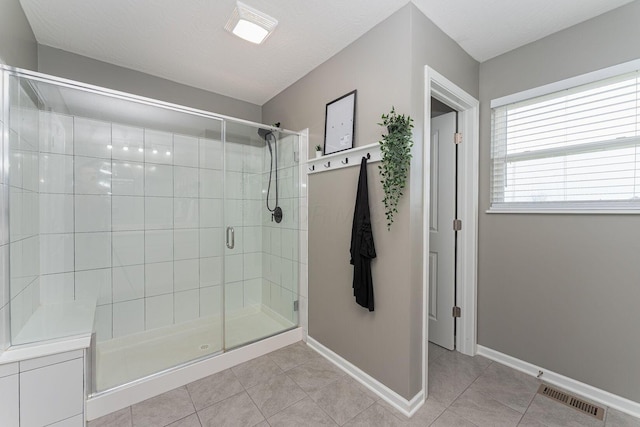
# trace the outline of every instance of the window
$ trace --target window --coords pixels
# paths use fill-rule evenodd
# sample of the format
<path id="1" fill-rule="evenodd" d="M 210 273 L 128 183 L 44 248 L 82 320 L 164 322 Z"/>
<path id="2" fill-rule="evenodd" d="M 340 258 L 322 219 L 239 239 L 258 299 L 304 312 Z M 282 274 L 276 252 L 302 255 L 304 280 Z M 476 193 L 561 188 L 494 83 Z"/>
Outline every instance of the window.
<path id="1" fill-rule="evenodd" d="M 636 71 L 610 76 L 610 69 L 607 78 L 602 78 L 602 71 L 596 81 L 575 85 L 576 80 L 585 81 L 593 78 L 582 77 L 550 86 L 554 90 L 550 93 L 548 88 L 540 88 L 545 94 L 531 97 L 531 92 L 492 101 L 492 153 L 491 211 L 543 211 L 548 210 L 595 211 L 640 210 L 640 73 Z M 557 91 L 558 86 L 569 86 L 574 85 Z"/>

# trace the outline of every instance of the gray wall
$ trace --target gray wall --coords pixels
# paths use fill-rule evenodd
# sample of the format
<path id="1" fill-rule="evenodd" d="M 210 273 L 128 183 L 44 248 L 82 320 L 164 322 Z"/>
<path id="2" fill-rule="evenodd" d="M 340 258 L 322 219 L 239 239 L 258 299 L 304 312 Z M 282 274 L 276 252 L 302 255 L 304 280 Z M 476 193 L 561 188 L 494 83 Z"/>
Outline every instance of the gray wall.
<path id="1" fill-rule="evenodd" d="M 261 122 L 261 107 L 257 105 L 218 94 L 206 91 L 140 72 L 43 45 L 38 45 L 38 70 L 43 73 L 156 99 L 257 122 Z"/>
<path id="2" fill-rule="evenodd" d="M 480 67 L 481 116 L 478 317 L 478 339 L 480 344 L 633 400 L 640 401 L 640 341 L 639 336 L 640 312 L 636 307 L 640 301 L 640 215 L 566 215 L 484 214 L 489 205 L 490 117 L 489 103 L 491 99 L 634 59 L 640 58 L 640 0 L 623 7 L 483 63 Z"/>
<path id="3" fill-rule="evenodd" d="M 351 225 L 359 168 L 355 167 L 311 175 L 309 181 L 309 335 L 406 398 L 412 398 L 421 388 L 422 290 L 421 231 L 422 201 L 422 163 L 423 67 L 427 63 L 472 93 L 478 95 L 478 65 L 410 3 L 268 102 L 262 107 L 265 122 L 281 121 L 283 126 L 290 129 L 310 128 L 310 147 L 323 144 L 325 104 L 354 89 L 358 90 L 355 146 L 376 143 L 381 138 L 380 116 L 394 106 L 398 112 L 412 115 L 416 120 L 414 157 L 409 188 L 402 201 L 391 231 L 387 231 L 382 199 L 383 195 L 376 164 L 368 166 L 369 194 L 377 256 L 372 265 L 376 305 L 373 314 L 355 304 L 351 286 L 353 268 L 349 263 Z"/>
<path id="4" fill-rule="evenodd" d="M 18 0 L 0 0 L 0 63 L 4 63 L 11 66 L 35 70 L 37 69 L 37 45 L 35 37 L 20 5 Z"/>

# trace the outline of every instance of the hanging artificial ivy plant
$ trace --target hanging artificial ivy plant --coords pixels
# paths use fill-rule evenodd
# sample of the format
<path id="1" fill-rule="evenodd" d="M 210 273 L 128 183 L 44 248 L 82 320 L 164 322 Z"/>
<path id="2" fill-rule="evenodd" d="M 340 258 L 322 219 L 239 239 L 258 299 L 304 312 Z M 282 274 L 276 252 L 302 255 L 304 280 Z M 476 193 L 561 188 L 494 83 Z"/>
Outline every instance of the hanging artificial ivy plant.
<path id="1" fill-rule="evenodd" d="M 385 206 L 388 231 L 391 228 L 400 198 L 406 185 L 411 158 L 413 119 L 408 116 L 397 114 L 393 106 L 390 113 L 382 116 L 382 122 L 378 124 L 386 128 L 387 134 L 382 136 L 380 143 L 381 151 L 381 164 L 379 168 L 385 196 L 383 200 Z"/>

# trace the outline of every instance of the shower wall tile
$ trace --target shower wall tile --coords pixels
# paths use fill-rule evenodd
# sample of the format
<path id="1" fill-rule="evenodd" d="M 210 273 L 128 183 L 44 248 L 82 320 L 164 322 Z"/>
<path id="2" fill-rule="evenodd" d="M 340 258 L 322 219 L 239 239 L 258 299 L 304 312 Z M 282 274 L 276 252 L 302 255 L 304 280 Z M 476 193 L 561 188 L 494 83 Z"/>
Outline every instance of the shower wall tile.
<path id="1" fill-rule="evenodd" d="M 218 140 L 204 139 L 199 139 L 199 164 L 200 168 L 223 170 L 223 165 L 224 154 L 223 151 L 222 142 Z"/>
<path id="2" fill-rule="evenodd" d="M 144 196 L 144 165 L 141 163 L 137 163 L 129 161 L 117 160 L 112 161 L 112 195 Z"/>
<path id="3" fill-rule="evenodd" d="M 173 262 L 163 262 L 161 263 L 145 264 L 145 295 L 146 297 L 172 293 L 174 289 L 173 282 Z"/>
<path id="4" fill-rule="evenodd" d="M 73 155 L 73 117 L 56 113 L 44 111 L 39 111 L 39 142 L 40 152 Z"/>
<path id="5" fill-rule="evenodd" d="M 220 199 L 199 199 L 200 214 L 199 217 L 200 223 L 200 227 L 221 227 L 223 224 L 223 201 Z M 233 216 L 228 218 L 234 218 Z"/>
<path id="6" fill-rule="evenodd" d="M 159 229 L 163 229 L 167 230 L 173 228 L 173 198 L 167 197 L 145 197 L 145 228 L 148 230 Z"/>
<path id="7" fill-rule="evenodd" d="M 112 227 L 113 231 L 142 230 L 144 229 L 145 221 L 145 200 L 143 197 L 121 196 L 112 196 Z"/>
<path id="8" fill-rule="evenodd" d="M 174 313 L 174 298 L 173 294 L 166 294 L 168 295 L 163 295 L 145 298 L 145 329 L 148 330 L 171 325 L 173 323 Z"/>
<path id="9" fill-rule="evenodd" d="M 262 146 L 258 147 L 247 145 L 243 146 L 243 170 L 248 173 L 254 174 L 258 174 L 263 172 L 263 164 L 266 148 L 267 147 Z M 266 156 L 268 157 L 268 153 Z"/>
<path id="10" fill-rule="evenodd" d="M 144 299 L 140 299 L 136 300 L 128 301 L 113 304 L 113 337 L 115 338 L 129 335 L 143 331 L 145 319 L 144 314 Z"/>
<path id="11" fill-rule="evenodd" d="M 98 342 L 102 342 L 107 340 L 112 339 L 112 333 L 113 329 L 112 318 L 113 310 L 112 305 L 107 305 L 103 306 L 97 306 L 95 316 L 96 334 L 96 338 Z"/>
<path id="12" fill-rule="evenodd" d="M 173 164 L 173 135 L 169 133 L 158 131 L 145 129 L 144 133 L 145 155 L 145 163 L 167 164 L 168 165 Z"/>
<path id="13" fill-rule="evenodd" d="M 126 232 L 112 232 L 112 266 L 122 266 L 144 264 L 145 250 L 145 239 L 144 232 L 140 231 L 130 231 Z"/>
<path id="14" fill-rule="evenodd" d="M 201 228 L 199 231 L 199 249 L 200 257 L 206 257 L 223 256 L 223 242 L 224 237 L 222 228 Z M 237 235 L 235 239 L 238 239 Z"/>
<path id="15" fill-rule="evenodd" d="M 111 232 L 98 232 L 94 233 L 75 233 L 75 270 L 86 270 L 110 267 L 112 265 L 111 254 Z"/>
<path id="16" fill-rule="evenodd" d="M 247 173 L 243 173 L 243 199 L 248 200 L 255 200 L 262 201 L 263 193 L 262 195 L 263 187 L 263 179 L 261 174 Z M 267 188 L 264 189 L 266 195 Z M 275 188 L 273 188 L 274 194 L 275 196 Z"/>
<path id="17" fill-rule="evenodd" d="M 106 159 L 111 159 L 111 125 L 110 123 L 78 117 L 74 118 L 74 154 L 77 156 L 96 157 Z"/>
<path id="18" fill-rule="evenodd" d="M 262 278 L 255 278 L 257 279 L 245 280 L 243 283 L 243 306 L 246 307 L 254 306 L 258 305 L 262 303 Z"/>
<path id="19" fill-rule="evenodd" d="M 224 158 L 226 162 L 226 171 L 234 171 L 241 172 L 244 166 L 243 151 L 242 144 L 230 143 L 225 145 L 225 149 Z"/>
<path id="20" fill-rule="evenodd" d="M 200 317 L 211 316 L 220 316 L 222 313 L 222 290 L 221 286 L 214 286 L 210 287 L 202 288 L 199 290 L 200 294 Z"/>
<path id="21" fill-rule="evenodd" d="M 40 301 L 43 305 L 60 303 L 74 300 L 75 287 L 74 286 L 74 273 L 72 272 L 66 273 L 43 275 L 40 278 Z"/>
<path id="22" fill-rule="evenodd" d="M 199 143 L 198 138 L 181 135 L 174 135 L 174 156 L 173 163 L 177 165 L 193 167 L 198 167 L 199 161 Z"/>
<path id="23" fill-rule="evenodd" d="M 39 213 L 40 231 L 42 234 L 63 233 L 72 233 L 74 230 L 74 196 L 66 194 L 39 194 Z"/>
<path id="24" fill-rule="evenodd" d="M 199 257 L 199 247 L 198 243 L 200 234 L 198 229 L 181 229 L 173 231 L 173 246 L 174 250 L 173 255 L 174 260 L 194 259 Z"/>
<path id="25" fill-rule="evenodd" d="M 100 194 L 107 195 L 111 193 L 111 160 L 76 156 L 73 158 L 74 162 L 75 184 L 74 188 L 75 194 Z"/>
<path id="26" fill-rule="evenodd" d="M 191 198 L 174 198 L 174 228 L 197 228 L 199 225 L 199 200 Z"/>
<path id="27" fill-rule="evenodd" d="M 174 253 L 174 245 L 173 230 L 160 230 L 156 231 L 145 231 L 145 263 L 153 263 L 173 261 Z"/>
<path id="28" fill-rule="evenodd" d="M 200 303 L 200 293 L 198 289 L 183 291 L 174 293 L 174 314 L 175 324 L 197 319 L 199 317 Z"/>
<path id="29" fill-rule="evenodd" d="M 182 291 L 195 289 L 199 288 L 200 268 L 200 259 L 195 259 L 193 260 L 183 260 L 174 262 L 174 291 Z"/>
<path id="30" fill-rule="evenodd" d="M 75 300 L 90 299 L 95 299 L 98 306 L 109 304 L 113 301 L 112 294 L 112 268 L 79 271 L 75 272 Z"/>
<path id="31" fill-rule="evenodd" d="M 113 302 L 119 302 L 132 300 L 145 297 L 145 289 L 144 285 L 145 273 L 144 265 L 135 265 L 137 266 L 119 267 L 114 267 L 112 270 L 112 282 Z"/>
<path id="32" fill-rule="evenodd" d="M 243 226 L 260 226 L 262 223 L 262 215 L 266 210 L 266 206 L 259 200 L 243 200 Z M 286 216 L 286 210 L 285 213 Z"/>
<path id="33" fill-rule="evenodd" d="M 144 162 L 144 133 L 143 129 L 134 127 L 117 124 L 112 124 L 112 130 L 111 143 L 112 147 L 111 154 L 113 159 L 138 162 Z"/>
<path id="34" fill-rule="evenodd" d="M 281 285 L 282 287 L 291 291 L 294 291 L 294 265 L 298 265 L 292 261 L 282 258 L 280 267 L 281 275 Z"/>
<path id="35" fill-rule="evenodd" d="M 237 282 L 225 282 L 224 296 L 225 298 L 225 313 L 232 313 L 242 308 L 244 303 L 244 290 L 243 281 Z"/>
<path id="36" fill-rule="evenodd" d="M 69 233 L 63 234 L 40 235 L 40 274 L 49 274 L 67 272 L 73 271 L 74 267 L 74 234 Z"/>
<path id="37" fill-rule="evenodd" d="M 208 287 L 222 284 L 222 257 L 210 257 L 206 258 L 200 258 L 200 288 Z"/>
<path id="38" fill-rule="evenodd" d="M 245 253 L 254 252 L 258 252 L 262 251 L 262 231 L 260 225 L 255 227 L 244 227 L 243 246 Z"/>
<path id="39" fill-rule="evenodd" d="M 224 281 L 225 283 L 236 282 L 242 281 L 243 271 L 243 256 L 244 255 L 240 254 L 235 255 L 225 255 Z"/>
<path id="40" fill-rule="evenodd" d="M 199 196 L 202 198 L 215 198 L 220 199 L 224 197 L 223 186 L 223 175 L 222 171 L 217 170 L 199 169 Z"/>
<path id="41" fill-rule="evenodd" d="M 39 165 L 39 191 L 42 193 L 58 193 L 73 194 L 74 190 L 73 184 L 74 180 L 74 158 L 70 156 L 58 154 L 40 154 Z M 12 186 L 14 186 L 15 177 L 12 174 L 11 178 Z"/>
<path id="42" fill-rule="evenodd" d="M 197 198 L 199 195 L 199 170 L 195 168 L 185 167 L 179 167 L 177 165 L 174 169 L 174 195 L 180 197 L 184 197 Z"/>
<path id="43" fill-rule="evenodd" d="M 173 167 L 168 165 L 146 164 L 145 169 L 145 196 L 152 196 L 169 197 L 173 196 Z"/>
<path id="44" fill-rule="evenodd" d="M 244 264 L 243 279 L 245 280 L 252 279 L 256 279 L 262 277 L 262 253 L 258 252 L 251 253 L 245 253 L 243 256 L 243 266 Z"/>
<path id="45" fill-rule="evenodd" d="M 75 232 L 86 232 L 107 231 L 111 231 L 111 196 L 82 195 L 75 195 Z"/>
<path id="46" fill-rule="evenodd" d="M 225 190 L 224 197 L 227 199 L 243 199 L 243 173 L 230 171 L 225 173 Z M 201 177 L 203 173 L 208 175 L 212 172 L 206 171 L 201 171 Z"/>

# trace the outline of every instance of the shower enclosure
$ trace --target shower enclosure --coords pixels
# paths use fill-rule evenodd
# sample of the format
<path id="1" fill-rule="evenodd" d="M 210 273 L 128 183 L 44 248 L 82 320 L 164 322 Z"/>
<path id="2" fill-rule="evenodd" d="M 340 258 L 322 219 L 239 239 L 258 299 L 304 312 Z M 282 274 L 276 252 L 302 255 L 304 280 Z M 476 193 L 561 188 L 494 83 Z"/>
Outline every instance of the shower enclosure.
<path id="1" fill-rule="evenodd" d="M 298 325 L 299 134 L 270 127 L 29 72 L 4 67 L 2 83 L 2 116 L 4 143 L 2 181 L 4 203 L 9 215 L 9 277 L 11 346 L 71 336 L 93 330 L 94 394 L 285 331 Z M 282 213 L 281 223 L 273 220 L 276 193 Z"/>

